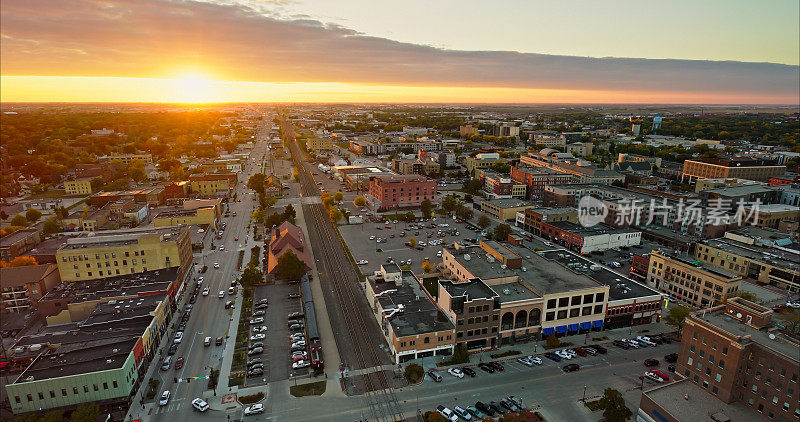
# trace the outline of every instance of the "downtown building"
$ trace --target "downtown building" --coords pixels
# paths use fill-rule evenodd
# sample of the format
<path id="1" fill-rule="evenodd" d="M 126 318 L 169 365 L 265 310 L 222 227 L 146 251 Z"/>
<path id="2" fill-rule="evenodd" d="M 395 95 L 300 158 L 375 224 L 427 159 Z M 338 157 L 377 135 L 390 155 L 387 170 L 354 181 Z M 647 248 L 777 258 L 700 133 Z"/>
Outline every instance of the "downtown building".
<path id="1" fill-rule="evenodd" d="M 644 422 L 700 420 L 763 420 L 788 422 L 800 419 L 800 345 L 795 337 L 788 336 L 777 324 L 772 310 L 740 298 L 729 298 L 725 304 L 694 312 L 686 318 L 682 332 L 682 339 L 676 367 L 676 381 L 643 392 L 637 419 Z"/>
<path id="2" fill-rule="evenodd" d="M 684 160 L 681 181 L 691 183 L 698 179 L 720 179 L 734 178 L 766 182 L 772 177 L 781 176 L 786 172 L 786 166 L 777 164 L 776 160 L 746 158 L 744 157 L 733 157 L 729 158 L 707 158 L 700 160 Z"/>
<path id="3" fill-rule="evenodd" d="M 368 201 L 372 202 L 374 208 L 387 210 L 394 209 L 419 207 L 423 201 L 428 200 L 435 204 L 438 202 L 437 195 L 437 185 L 435 180 L 419 175 L 386 175 L 382 176 L 374 176 L 369 178 L 369 196 Z"/>
<path id="4" fill-rule="evenodd" d="M 729 295 L 738 291 L 742 280 L 742 276 L 714 266 L 704 264 L 695 258 L 683 253 L 665 250 L 655 250 L 650 253 L 649 270 L 647 276 L 647 284 L 667 294 L 675 300 L 681 301 L 695 308 L 702 308 L 714 306 L 720 303 Z"/>

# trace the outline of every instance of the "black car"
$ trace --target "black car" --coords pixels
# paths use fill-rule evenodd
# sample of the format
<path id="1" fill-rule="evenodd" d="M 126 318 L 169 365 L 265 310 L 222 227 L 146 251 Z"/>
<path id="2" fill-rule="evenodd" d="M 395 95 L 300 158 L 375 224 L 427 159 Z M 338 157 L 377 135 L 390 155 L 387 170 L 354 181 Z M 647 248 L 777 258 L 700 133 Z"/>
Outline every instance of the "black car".
<path id="1" fill-rule="evenodd" d="M 498 403 L 492 400 L 489 404 L 490 408 L 499 414 L 504 414 L 508 413 L 504 407 Z"/>
<path id="2" fill-rule="evenodd" d="M 581 367 L 577 364 L 568 364 L 563 367 L 562 368 L 564 372 L 569 372 L 578 371 L 580 368 Z"/>
<path id="3" fill-rule="evenodd" d="M 178 331 L 185 331 L 186 325 L 185 323 L 180 323 L 178 327 Z"/>
<path id="4" fill-rule="evenodd" d="M 544 353 L 543 356 L 556 362 L 560 362 L 561 358 L 557 355 L 551 352 L 546 352 L 548 353 Z"/>
<path id="5" fill-rule="evenodd" d="M 261 368 L 257 368 L 247 371 L 247 375 L 249 376 L 253 376 L 262 375 L 263 373 L 263 369 Z"/>
<path id="6" fill-rule="evenodd" d="M 598 345 L 592 345 L 591 347 L 601 354 L 605 354 L 607 353 L 607 349 L 605 347 Z"/>
<path id="7" fill-rule="evenodd" d="M 492 366 L 485 363 L 480 363 L 479 365 L 478 363 L 478 368 L 484 371 L 489 373 L 493 373 L 495 372 L 495 368 Z"/>
<path id="8" fill-rule="evenodd" d="M 627 342 L 620 340 L 614 340 L 612 344 L 623 349 L 627 350 L 631 348 L 630 344 L 627 343 Z"/>
<path id="9" fill-rule="evenodd" d="M 256 364 L 262 363 L 262 360 L 259 358 L 253 358 L 247 362 L 247 366 L 249 367 Z"/>
<path id="10" fill-rule="evenodd" d="M 501 406 L 502 406 L 507 410 L 510 412 L 516 412 L 519 410 L 516 406 L 516 405 L 502 398 L 499 402 Z"/>
<path id="11" fill-rule="evenodd" d="M 193 295 L 190 300 L 190 304 L 192 304 L 196 303 L 196 296 Z"/>
<path id="12" fill-rule="evenodd" d="M 674 364 L 670 364 L 667 369 L 671 372 L 675 372 L 676 370 L 676 366 Z"/>
<path id="13" fill-rule="evenodd" d="M 479 401 L 475 403 L 475 408 L 482 412 L 490 417 L 492 417 L 495 415 L 495 411 L 493 410 L 487 405 L 482 402 Z"/>
<path id="14" fill-rule="evenodd" d="M 172 355 L 176 354 L 178 345 L 176 344 L 172 344 L 169 348 L 167 353 L 169 354 L 167 355 Z"/>
<path id="15" fill-rule="evenodd" d="M 215 341 L 215 345 L 219 346 L 222 345 L 223 341 L 223 337 L 222 336 L 218 336 Z"/>
<path id="16" fill-rule="evenodd" d="M 676 353 L 670 353 L 672 354 L 665 355 L 664 360 L 669 363 L 673 363 L 677 362 L 678 356 L 678 354 Z"/>
<path id="17" fill-rule="evenodd" d="M 469 376 L 470 377 L 474 377 L 476 376 L 476 372 L 472 369 L 468 367 L 465 367 L 461 368 L 462 372 Z"/>
<path id="18" fill-rule="evenodd" d="M 645 359 L 644 361 L 644 365 L 647 367 L 651 367 L 659 365 L 659 361 L 656 359 Z"/>
<path id="19" fill-rule="evenodd" d="M 304 313 L 300 312 L 294 312 L 287 315 L 287 319 L 300 319 L 304 317 Z"/>

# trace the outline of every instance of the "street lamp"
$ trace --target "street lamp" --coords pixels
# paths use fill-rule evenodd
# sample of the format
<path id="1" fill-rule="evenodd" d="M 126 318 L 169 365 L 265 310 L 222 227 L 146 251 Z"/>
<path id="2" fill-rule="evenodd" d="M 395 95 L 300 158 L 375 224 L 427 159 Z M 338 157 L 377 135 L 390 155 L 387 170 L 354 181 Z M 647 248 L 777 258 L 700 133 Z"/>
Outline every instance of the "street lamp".
<path id="1" fill-rule="evenodd" d="M 584 385 L 583 393 L 583 397 L 582 401 L 585 405 L 586 391 L 587 387 L 588 386 Z"/>

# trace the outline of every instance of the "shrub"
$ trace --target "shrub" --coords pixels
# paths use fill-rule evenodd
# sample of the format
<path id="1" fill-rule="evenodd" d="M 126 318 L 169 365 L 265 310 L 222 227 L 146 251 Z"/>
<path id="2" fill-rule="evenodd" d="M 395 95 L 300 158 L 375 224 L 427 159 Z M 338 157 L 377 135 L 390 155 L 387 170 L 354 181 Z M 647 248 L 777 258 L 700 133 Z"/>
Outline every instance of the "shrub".
<path id="1" fill-rule="evenodd" d="M 424 369 L 419 365 L 415 363 L 411 363 L 405 367 L 405 377 L 409 384 L 415 384 L 421 381 L 424 375 Z"/>

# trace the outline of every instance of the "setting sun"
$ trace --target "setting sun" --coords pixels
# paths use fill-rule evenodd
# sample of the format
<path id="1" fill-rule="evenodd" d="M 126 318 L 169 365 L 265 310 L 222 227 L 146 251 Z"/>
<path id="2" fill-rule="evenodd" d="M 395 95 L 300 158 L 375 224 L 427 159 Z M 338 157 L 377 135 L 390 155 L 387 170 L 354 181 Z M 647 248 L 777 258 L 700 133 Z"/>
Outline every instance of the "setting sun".
<path id="1" fill-rule="evenodd" d="M 218 83 L 200 74 L 187 74 L 174 79 L 174 91 L 173 96 L 175 102 L 191 103 L 206 102 L 212 102 L 220 100 L 215 95 L 214 85 Z"/>

